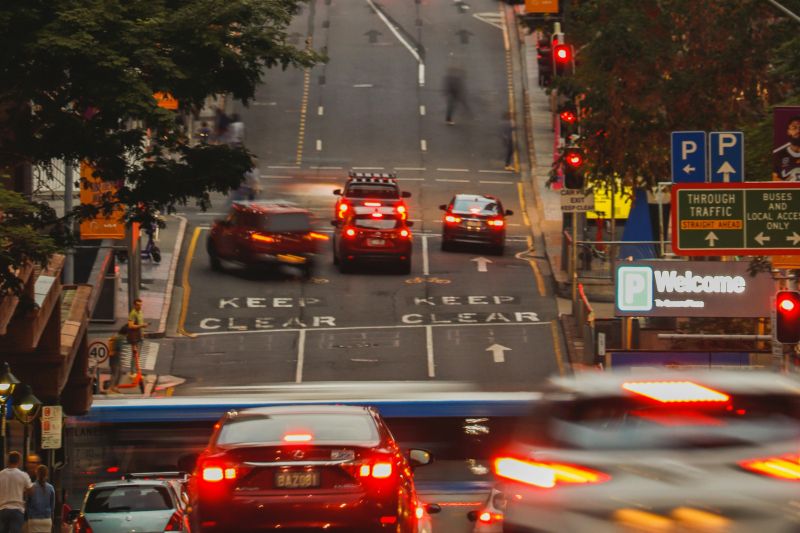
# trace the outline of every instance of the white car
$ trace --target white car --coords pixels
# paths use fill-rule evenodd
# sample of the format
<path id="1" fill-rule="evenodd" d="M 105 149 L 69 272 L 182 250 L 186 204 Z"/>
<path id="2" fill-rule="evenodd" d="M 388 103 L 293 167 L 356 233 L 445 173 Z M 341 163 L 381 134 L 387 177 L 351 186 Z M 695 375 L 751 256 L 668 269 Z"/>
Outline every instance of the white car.
<path id="1" fill-rule="evenodd" d="M 615 532 L 619 531 L 788 532 L 800 531 L 798 504 L 800 483 L 800 382 L 784 375 L 751 371 L 689 371 L 584 374 L 553 380 L 542 401 L 527 418 L 523 419 L 510 447 L 492 461 L 497 484 L 489 505 L 479 512 L 497 513 L 493 523 L 482 524 L 476 512 L 476 531 L 514 533 L 549 532 Z"/>

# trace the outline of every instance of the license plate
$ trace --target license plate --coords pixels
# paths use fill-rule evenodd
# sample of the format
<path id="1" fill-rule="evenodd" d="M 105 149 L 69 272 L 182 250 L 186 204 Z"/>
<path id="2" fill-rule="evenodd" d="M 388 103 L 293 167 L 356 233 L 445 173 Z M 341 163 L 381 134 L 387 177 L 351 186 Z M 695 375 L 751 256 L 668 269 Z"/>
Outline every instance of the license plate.
<path id="1" fill-rule="evenodd" d="M 384 239 L 367 239 L 367 245 L 370 246 L 385 246 L 386 242 Z"/>
<path id="2" fill-rule="evenodd" d="M 315 470 L 305 471 L 286 471 L 276 472 L 275 477 L 275 488 L 297 489 L 319 487 L 319 472 Z"/>
<path id="3" fill-rule="evenodd" d="M 470 228 L 480 228 L 482 227 L 482 223 L 479 221 L 467 221 L 467 227 Z"/>
<path id="4" fill-rule="evenodd" d="M 301 256 L 291 255 L 293 254 L 279 254 L 275 257 L 280 261 L 287 263 L 297 264 L 301 264 L 306 262 L 306 258 Z"/>

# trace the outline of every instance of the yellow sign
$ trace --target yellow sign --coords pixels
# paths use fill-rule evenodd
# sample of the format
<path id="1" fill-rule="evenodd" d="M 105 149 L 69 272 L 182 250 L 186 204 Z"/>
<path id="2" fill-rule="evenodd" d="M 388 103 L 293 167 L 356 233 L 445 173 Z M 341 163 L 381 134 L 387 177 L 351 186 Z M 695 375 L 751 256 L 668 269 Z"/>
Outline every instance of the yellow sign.
<path id="1" fill-rule="evenodd" d="M 526 13 L 559 13 L 559 4 L 558 0 L 525 0 L 525 9 Z"/>
<path id="2" fill-rule="evenodd" d="M 607 189 L 603 188 L 595 189 L 594 196 L 594 210 L 586 212 L 586 217 L 590 219 L 603 218 L 610 218 L 611 210 L 611 198 Z M 614 199 L 614 217 L 617 219 L 627 219 L 632 205 L 632 196 L 633 192 L 631 187 L 626 187 L 624 191 L 618 189 Z"/>
<path id="3" fill-rule="evenodd" d="M 92 219 L 82 221 L 80 225 L 81 240 L 112 239 L 121 240 L 125 238 L 124 210 L 120 205 L 108 216 L 101 212 Z M 82 161 L 80 169 L 81 182 L 80 199 L 82 204 L 89 205 L 102 206 L 104 194 L 115 196 L 117 189 L 115 183 L 104 181 L 94 175 L 94 167 Z"/>
<path id="4" fill-rule="evenodd" d="M 800 269 L 800 255 L 777 255 L 771 257 L 772 267 L 778 269 Z"/>
<path id="5" fill-rule="evenodd" d="M 178 110 L 178 102 L 171 94 L 162 92 L 157 92 L 153 95 L 157 102 L 157 106 L 167 109 L 174 110 Z"/>

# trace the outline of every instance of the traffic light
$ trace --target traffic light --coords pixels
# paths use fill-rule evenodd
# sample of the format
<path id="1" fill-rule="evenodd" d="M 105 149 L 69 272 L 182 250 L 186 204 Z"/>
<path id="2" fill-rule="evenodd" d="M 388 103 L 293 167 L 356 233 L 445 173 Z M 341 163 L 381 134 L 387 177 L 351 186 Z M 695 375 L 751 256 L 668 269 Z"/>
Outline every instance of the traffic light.
<path id="1" fill-rule="evenodd" d="M 554 71 L 556 75 L 562 76 L 571 74 L 573 70 L 574 53 L 572 45 L 561 43 L 555 45 L 553 49 L 553 53 Z"/>
<path id="2" fill-rule="evenodd" d="M 584 185 L 584 174 L 582 168 L 584 161 L 583 153 L 577 148 L 566 148 L 564 155 L 564 186 L 568 189 L 582 189 Z"/>
<path id="3" fill-rule="evenodd" d="M 578 119 L 578 113 L 575 104 L 570 100 L 566 100 L 563 104 L 559 106 L 559 110 L 560 128 L 559 127 L 560 136 L 565 139 L 565 143 L 569 144 L 569 139 L 571 135 L 577 133 Z"/>
<path id="4" fill-rule="evenodd" d="M 776 319 L 775 323 L 776 331 L 775 337 L 778 342 L 786 344 L 795 344 L 800 342 L 800 291 L 785 290 L 777 292 L 775 301 L 776 305 Z"/>

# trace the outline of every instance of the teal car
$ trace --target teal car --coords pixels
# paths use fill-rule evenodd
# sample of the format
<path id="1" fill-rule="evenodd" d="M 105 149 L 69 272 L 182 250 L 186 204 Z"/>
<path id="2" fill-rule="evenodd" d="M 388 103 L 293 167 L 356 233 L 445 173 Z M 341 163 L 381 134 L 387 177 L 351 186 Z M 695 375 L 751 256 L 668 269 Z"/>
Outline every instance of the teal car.
<path id="1" fill-rule="evenodd" d="M 178 473 L 128 474 L 120 480 L 94 484 L 89 487 L 80 510 L 73 513 L 72 533 L 162 533 L 166 531 L 190 533 L 187 506 L 188 499 L 185 489 L 185 477 Z"/>

